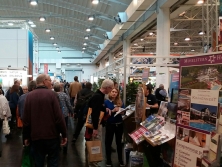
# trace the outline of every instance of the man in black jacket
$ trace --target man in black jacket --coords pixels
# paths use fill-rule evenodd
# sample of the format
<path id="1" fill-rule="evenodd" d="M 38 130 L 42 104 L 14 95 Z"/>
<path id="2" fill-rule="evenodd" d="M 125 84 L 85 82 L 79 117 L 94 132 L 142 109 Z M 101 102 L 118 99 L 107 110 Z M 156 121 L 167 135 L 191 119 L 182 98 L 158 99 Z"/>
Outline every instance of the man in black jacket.
<path id="1" fill-rule="evenodd" d="M 105 112 L 106 110 L 104 103 L 105 94 L 107 94 L 111 92 L 114 87 L 114 85 L 113 81 L 109 79 L 105 79 L 102 83 L 101 88 L 96 91 L 90 100 L 88 104 L 89 107 L 92 108 L 92 112 L 91 116 L 93 125 L 93 129 L 89 129 L 88 127 L 88 133 L 92 133 L 92 137 L 99 139 L 101 142 L 102 140 L 102 127 L 99 123 L 100 111 Z M 89 163 L 89 167 L 97 165 L 97 163 Z"/>
<path id="2" fill-rule="evenodd" d="M 77 139 L 86 120 L 87 113 L 88 109 L 88 103 L 89 99 L 93 96 L 94 92 L 92 90 L 91 92 L 92 84 L 89 82 L 87 82 L 84 89 L 83 89 L 79 92 L 78 92 L 75 103 L 75 112 L 78 113 L 78 120 L 75 131 L 73 135 L 73 139 L 72 142 L 75 142 Z M 85 100 L 84 101 L 84 102 L 81 101 Z"/>
<path id="3" fill-rule="evenodd" d="M 95 137 L 99 136 L 102 137 L 101 131 L 101 125 L 99 128 L 99 121 L 100 111 L 106 112 L 105 111 L 104 100 L 105 94 L 107 94 L 111 92 L 114 87 L 114 85 L 113 81 L 109 79 L 105 79 L 102 83 L 101 88 L 97 90 L 93 96 L 90 100 L 89 103 L 89 107 L 92 108 L 92 112 L 91 117 L 92 115 L 93 130 L 92 136 Z"/>

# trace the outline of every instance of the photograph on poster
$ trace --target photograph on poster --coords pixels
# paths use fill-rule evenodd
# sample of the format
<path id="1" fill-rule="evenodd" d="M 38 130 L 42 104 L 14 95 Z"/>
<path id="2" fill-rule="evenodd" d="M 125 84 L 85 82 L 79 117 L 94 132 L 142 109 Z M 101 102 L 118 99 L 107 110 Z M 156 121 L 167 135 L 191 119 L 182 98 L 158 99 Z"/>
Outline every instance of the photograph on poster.
<path id="1" fill-rule="evenodd" d="M 189 126 L 190 116 L 190 112 L 186 112 L 179 110 L 177 112 L 177 124 L 186 125 L 184 126 Z"/>
<path id="2" fill-rule="evenodd" d="M 168 115 L 167 113 L 168 117 L 168 118 L 176 120 L 177 118 L 177 104 L 173 103 L 168 103 L 167 107 L 168 111 Z"/>
<path id="3" fill-rule="evenodd" d="M 167 106 L 168 106 L 168 102 L 161 101 L 160 106 L 158 111 L 158 115 L 161 115 L 159 116 L 165 117 L 166 116 L 168 111 Z"/>
<path id="4" fill-rule="evenodd" d="M 189 133 L 189 143 L 194 144 L 192 145 L 198 146 L 204 148 L 206 147 L 206 134 L 197 132 L 195 131 L 190 130 Z"/>
<path id="5" fill-rule="evenodd" d="M 221 86 L 222 80 L 221 74 L 222 72 L 222 65 L 220 64 L 216 64 L 214 65 L 195 66 L 183 67 L 181 69 L 181 81 L 180 79 L 181 88 L 200 89 L 219 90 L 222 88 L 222 84 Z"/>
<path id="6" fill-rule="evenodd" d="M 184 141 L 185 142 L 189 142 L 189 130 L 181 127 L 178 127 L 177 130 L 177 136 L 176 136 L 178 140 Z"/>
<path id="7" fill-rule="evenodd" d="M 178 99 L 179 95 L 178 93 L 179 93 L 178 89 L 172 89 L 171 100 L 170 102 L 173 103 L 178 103 Z"/>
<path id="8" fill-rule="evenodd" d="M 190 116 L 190 126 L 195 128 L 204 130 L 209 131 L 211 131 L 215 130 L 217 115 L 217 106 L 213 106 L 198 104 L 191 103 Z"/>
<path id="9" fill-rule="evenodd" d="M 178 110 L 189 112 L 190 112 L 190 106 L 191 102 L 190 99 L 185 99 L 179 98 L 178 103 Z"/>
<path id="10" fill-rule="evenodd" d="M 179 92 L 179 98 L 186 98 L 184 99 L 189 98 L 190 98 L 191 94 L 191 89 L 180 89 Z"/>

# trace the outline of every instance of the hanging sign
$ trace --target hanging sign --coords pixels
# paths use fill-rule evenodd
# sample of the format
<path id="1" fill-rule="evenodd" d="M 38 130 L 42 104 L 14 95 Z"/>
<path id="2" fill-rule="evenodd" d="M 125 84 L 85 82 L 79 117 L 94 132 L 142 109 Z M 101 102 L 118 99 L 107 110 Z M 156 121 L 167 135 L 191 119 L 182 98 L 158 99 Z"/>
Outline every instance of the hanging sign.
<path id="1" fill-rule="evenodd" d="M 145 68 L 143 69 L 142 78 L 142 82 L 146 82 L 144 83 L 148 82 L 148 81 L 150 70 L 149 68 Z"/>
<path id="2" fill-rule="evenodd" d="M 48 74 L 48 64 L 44 64 L 44 73 L 47 74 Z"/>

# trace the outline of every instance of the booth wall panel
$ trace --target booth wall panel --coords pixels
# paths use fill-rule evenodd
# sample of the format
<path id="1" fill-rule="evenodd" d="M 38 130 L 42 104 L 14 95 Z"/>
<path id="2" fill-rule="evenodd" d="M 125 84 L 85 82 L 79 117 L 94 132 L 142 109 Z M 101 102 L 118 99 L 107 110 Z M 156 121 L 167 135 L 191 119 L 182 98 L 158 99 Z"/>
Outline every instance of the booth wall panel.
<path id="1" fill-rule="evenodd" d="M 18 43 L 18 49 L 17 54 L 18 52 L 18 58 L 26 58 L 27 56 L 27 50 L 28 46 L 27 45 L 27 41 L 25 40 L 18 40 L 18 41 L 17 45 Z"/>
<path id="2" fill-rule="evenodd" d="M 17 52 L 18 48 L 17 45 L 17 41 L 15 40 L 0 40 L 0 45 L 2 49 L 0 49 L 0 57 L 3 58 L 17 58 Z"/>
<path id="3" fill-rule="evenodd" d="M 27 66 L 27 59 L 25 58 L 19 58 L 18 61 L 19 66 L 23 68 L 25 66 Z"/>
<path id="4" fill-rule="evenodd" d="M 17 59 L 11 58 L 3 58 L 5 59 L 1 59 L 0 63 L 0 67 L 8 67 L 8 65 L 11 65 L 12 68 L 15 67 L 13 68 L 17 67 L 17 62 L 18 64 Z"/>
<path id="5" fill-rule="evenodd" d="M 11 39 L 15 39 L 13 40 L 17 39 L 18 30 L 6 29 L 1 29 L 0 32 L 0 40 L 5 39 L 3 40 Z"/>
<path id="6" fill-rule="evenodd" d="M 18 34 L 17 32 L 17 39 L 20 39 L 27 40 L 27 30 L 17 30 Z"/>

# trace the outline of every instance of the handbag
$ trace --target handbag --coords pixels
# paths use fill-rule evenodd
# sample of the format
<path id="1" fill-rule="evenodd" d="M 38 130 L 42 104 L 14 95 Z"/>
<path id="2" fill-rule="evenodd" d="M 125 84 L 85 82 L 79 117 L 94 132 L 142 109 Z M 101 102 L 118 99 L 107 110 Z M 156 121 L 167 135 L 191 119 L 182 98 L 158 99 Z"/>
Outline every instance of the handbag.
<path id="1" fill-rule="evenodd" d="M 16 112 L 17 126 L 18 128 L 22 128 L 23 126 L 23 124 L 21 118 L 19 116 L 18 108 L 17 106 Z"/>
<path id="2" fill-rule="evenodd" d="M 86 144 L 87 149 L 88 153 L 88 162 L 99 162 L 103 160 L 102 149 L 101 145 L 101 141 L 100 140 L 97 140 L 93 141 L 87 141 Z"/>
<path id="3" fill-rule="evenodd" d="M 21 167 L 32 167 L 33 165 L 32 166 L 33 162 L 30 151 L 30 146 L 25 146 L 23 152 L 22 159 L 22 163 Z"/>
<path id="4" fill-rule="evenodd" d="M 92 115 L 92 107 L 91 109 L 89 106 L 87 115 L 86 120 L 85 127 L 92 129 L 95 129 L 93 127 L 92 118 L 91 113 Z M 100 124 L 104 115 L 104 112 L 102 111 L 100 111 L 99 121 L 99 125 Z"/>
<path id="5" fill-rule="evenodd" d="M 3 121 L 3 125 L 2 128 L 3 134 L 5 134 L 6 135 L 10 133 L 10 129 L 7 118 L 6 116 Z"/>

